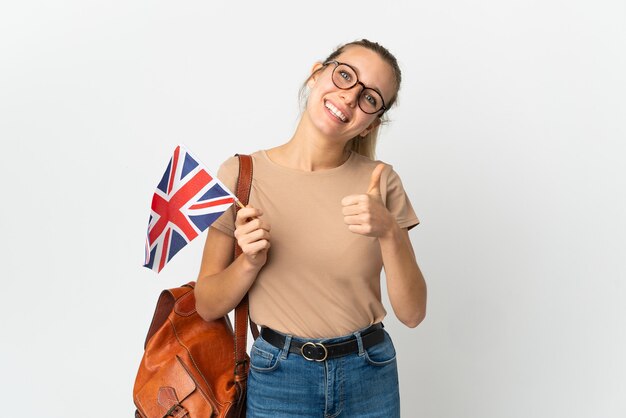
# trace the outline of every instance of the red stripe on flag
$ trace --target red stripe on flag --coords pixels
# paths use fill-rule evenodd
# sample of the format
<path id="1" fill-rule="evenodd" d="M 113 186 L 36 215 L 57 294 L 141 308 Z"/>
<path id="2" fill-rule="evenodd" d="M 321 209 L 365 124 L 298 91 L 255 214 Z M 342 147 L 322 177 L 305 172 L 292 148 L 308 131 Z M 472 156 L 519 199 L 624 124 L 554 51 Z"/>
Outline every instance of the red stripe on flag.
<path id="1" fill-rule="evenodd" d="M 177 146 L 174 153 L 172 167 L 171 166 L 170 177 L 170 181 L 169 181 L 167 193 L 170 194 L 172 190 L 173 186 L 173 183 L 176 176 L 176 171 L 180 150 L 180 146 Z"/>
<path id="2" fill-rule="evenodd" d="M 176 224 L 185 235 L 188 241 L 193 240 L 198 234 L 193 226 L 188 221 L 185 215 L 180 212 L 180 208 L 189 202 L 204 187 L 210 182 L 211 177 L 205 170 L 201 170 L 191 179 L 180 188 L 170 200 L 170 220 Z M 175 211 L 171 211 L 172 207 L 176 209 Z"/>
<path id="3" fill-rule="evenodd" d="M 169 246 L 169 238 L 171 230 L 172 229 L 167 229 L 163 244 L 161 258 L 159 263 L 159 267 L 158 271 L 160 272 L 164 266 L 166 262 L 167 253 Z"/>
<path id="4" fill-rule="evenodd" d="M 168 222 L 174 223 L 185 235 L 188 241 L 193 240 L 198 234 L 194 228 L 188 221 L 185 215 L 180 212 L 181 207 L 188 203 L 204 187 L 211 181 L 211 177 L 205 170 L 201 170 L 191 179 L 180 188 L 171 198 L 169 202 L 155 193 L 153 197 L 152 206 L 152 210 L 159 215 L 159 219 L 149 233 L 149 239 L 151 243 L 155 241 L 165 228 Z"/>
<path id="5" fill-rule="evenodd" d="M 152 206 L 151 207 L 153 211 L 159 215 L 159 219 L 155 225 L 150 229 L 149 234 L 149 241 L 152 245 L 156 241 L 157 237 L 161 235 L 167 224 L 169 220 L 169 206 L 167 201 L 155 193 L 153 196 Z"/>
<path id="6" fill-rule="evenodd" d="M 226 198 L 214 201 L 197 204 L 190 206 L 190 209 L 201 209 L 205 208 L 234 202 L 234 198 Z"/>

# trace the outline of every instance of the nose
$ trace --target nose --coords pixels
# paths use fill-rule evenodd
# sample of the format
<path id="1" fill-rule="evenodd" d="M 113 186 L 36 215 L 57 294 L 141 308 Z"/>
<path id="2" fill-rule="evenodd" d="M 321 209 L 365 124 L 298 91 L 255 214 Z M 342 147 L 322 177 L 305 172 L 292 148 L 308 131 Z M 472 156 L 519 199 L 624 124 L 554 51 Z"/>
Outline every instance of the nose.
<path id="1" fill-rule="evenodd" d="M 363 88 L 357 83 L 352 87 L 348 89 L 342 90 L 340 95 L 349 106 L 354 107 L 357 105 L 359 97 Z"/>

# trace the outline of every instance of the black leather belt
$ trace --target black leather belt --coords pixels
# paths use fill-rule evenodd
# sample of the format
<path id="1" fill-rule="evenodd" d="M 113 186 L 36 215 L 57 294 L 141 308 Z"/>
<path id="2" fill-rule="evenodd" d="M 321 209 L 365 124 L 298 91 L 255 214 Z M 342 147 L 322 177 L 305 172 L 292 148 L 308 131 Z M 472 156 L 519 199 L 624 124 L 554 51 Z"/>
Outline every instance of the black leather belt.
<path id="1" fill-rule="evenodd" d="M 357 339 L 353 336 L 351 339 L 337 343 L 329 344 L 313 342 L 303 342 L 292 339 L 289 349 L 289 353 L 294 353 L 303 356 L 306 360 L 322 362 L 328 359 L 355 353 L 359 351 Z M 362 332 L 361 336 L 364 350 L 384 341 L 384 332 L 382 322 L 371 326 Z M 265 341 L 280 349 L 284 348 L 285 340 L 285 336 L 267 327 L 262 327 L 260 334 Z"/>

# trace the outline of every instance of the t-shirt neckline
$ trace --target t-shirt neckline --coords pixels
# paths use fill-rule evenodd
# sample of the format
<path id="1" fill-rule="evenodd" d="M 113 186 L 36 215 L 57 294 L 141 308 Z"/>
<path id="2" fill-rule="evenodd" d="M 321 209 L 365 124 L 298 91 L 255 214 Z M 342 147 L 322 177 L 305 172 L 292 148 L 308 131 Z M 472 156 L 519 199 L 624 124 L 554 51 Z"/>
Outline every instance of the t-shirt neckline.
<path id="1" fill-rule="evenodd" d="M 350 151 L 350 155 L 346 161 L 342 164 L 336 167 L 328 169 L 313 171 L 308 171 L 292 168 L 287 167 L 280 165 L 272 160 L 268 155 L 266 150 L 261 150 L 261 154 L 265 160 L 269 165 L 275 169 L 294 175 L 313 176 L 321 176 L 334 174 L 345 169 L 353 162 L 356 153 L 354 151 Z"/>

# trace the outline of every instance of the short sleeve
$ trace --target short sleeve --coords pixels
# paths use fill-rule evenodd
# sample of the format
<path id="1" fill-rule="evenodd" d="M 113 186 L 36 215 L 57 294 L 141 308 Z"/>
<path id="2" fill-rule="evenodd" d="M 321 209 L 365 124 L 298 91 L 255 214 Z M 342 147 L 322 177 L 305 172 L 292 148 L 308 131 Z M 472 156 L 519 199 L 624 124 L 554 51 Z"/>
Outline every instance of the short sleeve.
<path id="1" fill-rule="evenodd" d="M 236 193 L 236 186 L 239 169 L 239 164 L 238 157 L 235 156 L 228 159 L 219 167 L 217 175 L 218 178 L 231 192 Z M 215 228 L 228 235 L 234 237 L 236 212 L 235 206 L 234 204 L 210 225 Z"/>
<path id="2" fill-rule="evenodd" d="M 386 184 L 386 190 L 382 191 L 385 198 L 385 203 L 387 208 L 394 216 L 400 227 L 410 229 L 419 224 L 419 220 L 414 211 L 411 203 L 405 191 L 399 176 L 390 165 L 391 170 L 388 172 Z"/>

